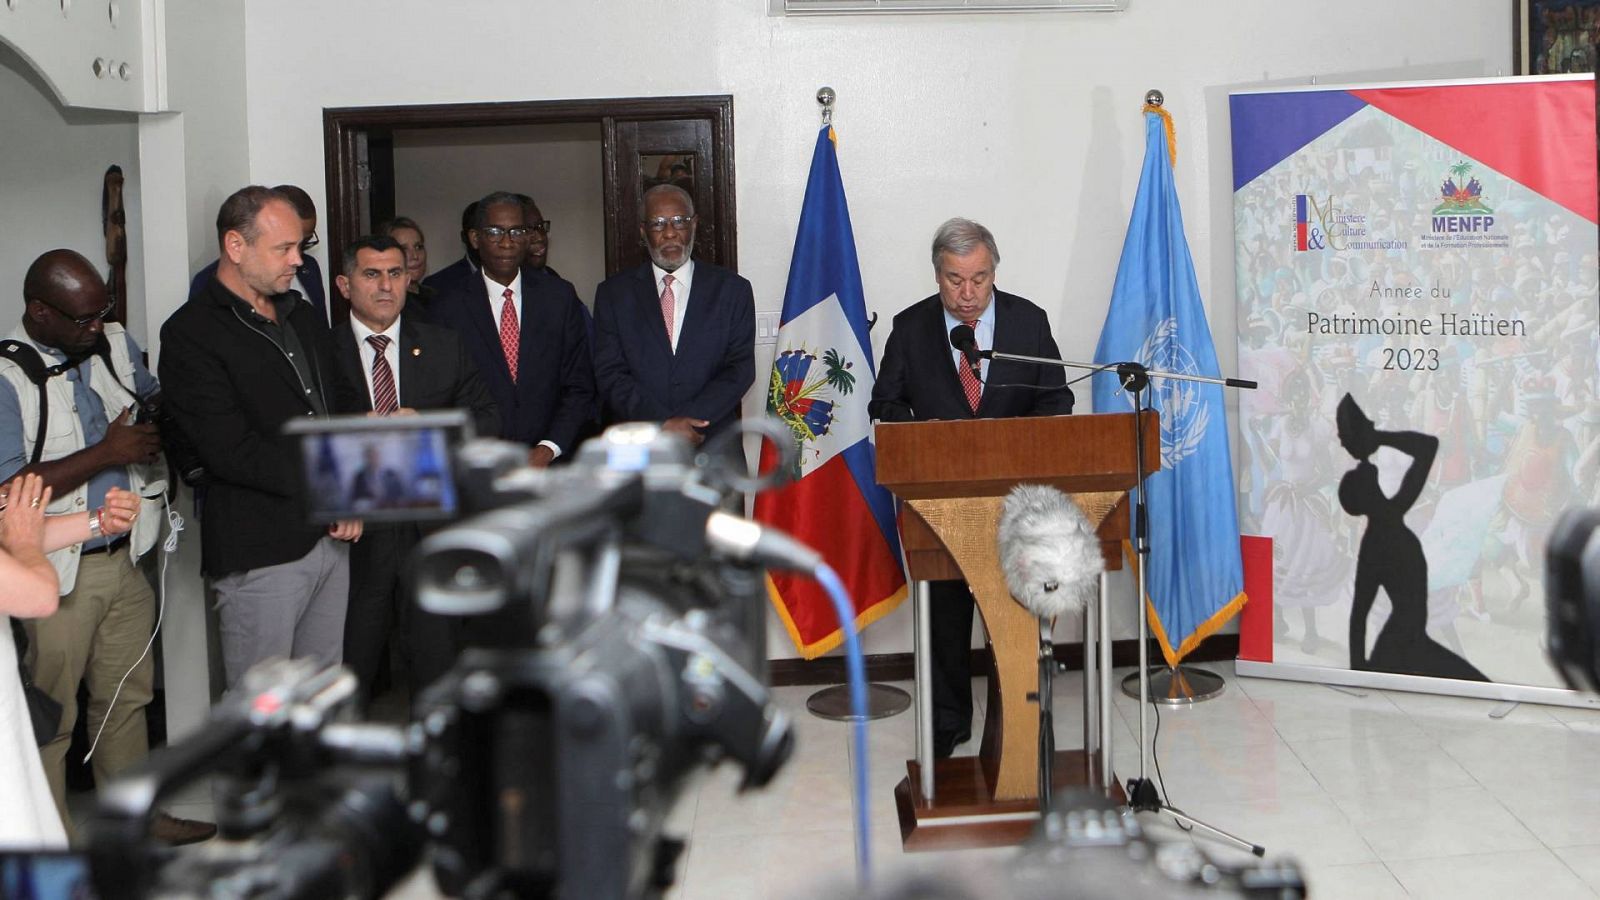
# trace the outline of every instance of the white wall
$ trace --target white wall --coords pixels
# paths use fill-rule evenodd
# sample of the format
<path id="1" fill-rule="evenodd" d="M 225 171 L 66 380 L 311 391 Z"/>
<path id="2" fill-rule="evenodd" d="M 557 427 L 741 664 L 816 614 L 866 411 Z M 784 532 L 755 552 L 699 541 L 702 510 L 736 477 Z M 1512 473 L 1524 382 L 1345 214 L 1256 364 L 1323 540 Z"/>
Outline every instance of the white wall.
<path id="1" fill-rule="evenodd" d="M 135 116 L 128 114 L 62 108 L 37 72 L 10 48 L 0 43 L 0 158 L 6 163 L 0 185 L 0 285 L 0 334 L 10 333 L 22 316 L 21 286 L 26 269 L 42 252 L 63 247 L 81 253 L 105 275 L 108 271 L 100 213 L 103 177 L 109 165 L 121 165 L 125 179 L 125 203 L 129 216 L 129 327 L 143 346 L 146 337 L 143 312 L 143 269 L 138 222 L 139 164 Z"/>
<path id="2" fill-rule="evenodd" d="M 553 227 L 549 237 L 549 265 L 573 284 L 583 302 L 592 304 L 594 288 L 605 275 L 601 129 L 597 124 L 552 125 L 399 131 L 394 133 L 395 212 L 415 219 L 423 227 L 428 247 L 430 272 L 446 267 L 462 256 L 459 232 L 461 210 L 467 203 L 498 189 L 531 195 Z"/>
<path id="3" fill-rule="evenodd" d="M 1503 74 L 1510 69 L 1510 27 L 1504 4 L 1416 0 L 1346 0 L 1335 7 L 1270 0 L 1134 0 L 1123 14 L 1081 14 L 772 18 L 756 0 L 557 2 L 553 0 L 480 0 L 469 7 L 416 0 L 355 0 L 332 5 L 308 0 L 252 0 L 247 4 L 249 133 L 252 175 L 322 185 L 321 107 L 725 93 L 734 95 L 740 269 L 754 284 L 759 309 L 779 310 L 817 121 L 814 93 L 824 83 L 836 89 L 840 153 L 870 308 L 886 316 L 933 291 L 926 247 L 936 224 L 953 214 L 976 218 L 995 230 L 1004 258 L 997 284 L 1041 303 L 1051 313 L 1061 350 L 1067 357 L 1090 357 L 1103 318 L 1141 161 L 1142 95 L 1151 86 L 1164 90 L 1178 134 L 1177 179 L 1193 253 L 1224 370 L 1235 360 L 1226 92 L 1232 87 L 1363 75 L 1421 77 Z M 903 610 L 868 633 L 869 651 L 905 650 L 909 645 L 909 616 Z M 534 65 L 514 50 L 488 52 L 506 34 L 540 35 Z M 666 65 L 658 49 L 666 28 L 678 39 Z M 265 48 L 295 47 L 293 59 Z"/>
<path id="4" fill-rule="evenodd" d="M 245 14 L 243 0 L 165 0 L 170 112 L 140 116 L 138 134 L 144 184 L 142 215 L 148 331 L 154 342 L 164 321 L 187 299 L 190 274 L 216 257 L 215 218 L 223 199 L 249 180 L 245 95 Z M 163 623 L 169 739 L 180 738 L 203 726 L 211 704 L 204 587 L 200 575 L 200 524 L 193 512 L 191 492 L 183 488 L 176 508 L 188 523 L 167 570 Z M 151 348 L 152 363 L 158 363 L 159 345 Z"/>

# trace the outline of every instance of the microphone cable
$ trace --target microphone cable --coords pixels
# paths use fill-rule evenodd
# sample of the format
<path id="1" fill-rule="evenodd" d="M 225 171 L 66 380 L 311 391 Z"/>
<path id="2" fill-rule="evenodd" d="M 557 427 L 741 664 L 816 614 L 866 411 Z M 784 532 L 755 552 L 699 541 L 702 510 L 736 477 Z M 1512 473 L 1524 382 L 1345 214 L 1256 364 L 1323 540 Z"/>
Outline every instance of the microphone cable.
<path id="1" fill-rule="evenodd" d="M 151 635 L 137 660 L 121 678 L 108 704 L 104 715 L 83 761 L 87 763 L 91 760 L 126 681 L 150 653 L 163 622 L 166 597 L 166 574 L 171 555 L 176 551 L 180 535 L 185 527 L 185 521 L 177 511 L 172 508 L 169 497 L 163 491 L 162 496 L 163 508 L 168 527 L 168 535 L 161 545 L 162 559 L 159 571 L 157 593 L 158 609 Z"/>
<path id="2" fill-rule="evenodd" d="M 851 728 L 853 748 L 853 778 L 855 802 L 855 845 L 858 881 L 863 888 L 871 881 L 869 789 L 867 729 L 868 713 L 867 686 L 864 662 L 854 622 L 854 610 L 848 592 L 836 572 L 824 562 L 819 561 L 812 572 L 813 577 L 824 588 L 832 603 L 842 631 L 851 706 Z"/>

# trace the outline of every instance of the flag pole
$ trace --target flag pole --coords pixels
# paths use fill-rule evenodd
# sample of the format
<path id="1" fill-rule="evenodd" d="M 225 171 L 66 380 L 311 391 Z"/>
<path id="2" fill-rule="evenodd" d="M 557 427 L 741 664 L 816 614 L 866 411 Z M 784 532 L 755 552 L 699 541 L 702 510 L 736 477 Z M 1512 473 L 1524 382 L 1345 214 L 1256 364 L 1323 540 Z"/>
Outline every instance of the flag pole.
<path id="1" fill-rule="evenodd" d="M 1138 610 L 1138 671 L 1128 679 L 1136 682 L 1139 703 L 1138 738 L 1140 752 L 1139 777 L 1128 781 L 1125 791 L 1129 807 L 1136 812 L 1152 812 L 1170 815 L 1181 827 L 1202 829 L 1209 834 L 1234 844 L 1258 857 L 1265 856 L 1265 848 L 1196 818 L 1170 805 L 1150 776 L 1149 766 L 1154 753 L 1154 736 L 1147 734 L 1147 717 L 1151 702 L 1151 673 L 1148 662 L 1150 605 L 1147 599 L 1146 577 L 1149 557 L 1149 531 L 1143 425 L 1145 399 L 1151 377 L 1205 382 L 1254 390 L 1255 382 L 1152 370 L 1137 361 L 1113 364 L 1119 383 L 1134 397 L 1136 474 L 1132 494 L 1133 538 L 1137 568 L 1135 577 Z M 1165 101 L 1160 91 L 1152 90 L 1145 94 L 1145 107 L 1159 107 Z M 1124 680 L 1124 690 L 1128 693 L 1129 683 Z"/>
<path id="2" fill-rule="evenodd" d="M 848 684 L 834 684 L 816 691 L 806 701 L 807 710 L 816 717 L 838 721 L 850 720 L 852 716 Z M 907 692 L 894 686 L 878 683 L 868 683 L 867 719 L 887 718 L 904 712 L 911 704 L 911 697 Z M 821 108 L 821 124 L 830 128 L 836 94 L 832 87 L 824 86 L 817 91 L 816 99 Z"/>

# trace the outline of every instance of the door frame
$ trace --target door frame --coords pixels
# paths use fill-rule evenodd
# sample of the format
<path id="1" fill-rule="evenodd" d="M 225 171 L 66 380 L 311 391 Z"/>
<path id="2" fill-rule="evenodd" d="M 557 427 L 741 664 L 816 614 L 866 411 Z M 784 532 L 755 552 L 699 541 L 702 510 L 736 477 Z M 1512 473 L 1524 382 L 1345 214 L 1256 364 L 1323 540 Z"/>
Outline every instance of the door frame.
<path id="1" fill-rule="evenodd" d="M 408 105 L 324 108 L 323 120 L 326 191 L 325 210 L 330 282 L 346 244 L 363 233 L 358 205 L 357 135 L 401 129 L 459 128 L 554 124 L 595 123 L 602 127 L 603 198 L 608 217 L 616 211 L 621 185 L 615 149 L 617 122 L 699 118 L 711 121 L 715 220 L 719 225 L 713 237 L 720 258 L 728 268 L 737 268 L 737 242 L 732 95 L 698 95 L 694 96 Z M 615 229 L 607 227 L 605 254 L 608 272 L 617 270 L 622 248 L 616 246 Z M 346 304 L 330 283 L 327 293 L 340 321 L 347 313 Z"/>

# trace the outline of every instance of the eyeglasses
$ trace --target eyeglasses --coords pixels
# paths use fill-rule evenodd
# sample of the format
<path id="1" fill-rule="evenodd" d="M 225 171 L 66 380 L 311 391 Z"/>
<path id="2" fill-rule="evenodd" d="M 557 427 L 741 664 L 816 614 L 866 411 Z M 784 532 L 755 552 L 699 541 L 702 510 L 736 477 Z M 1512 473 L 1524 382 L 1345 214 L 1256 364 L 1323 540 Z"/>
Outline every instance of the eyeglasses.
<path id="1" fill-rule="evenodd" d="M 74 317 L 55 306 L 43 300 L 36 300 L 41 304 L 80 329 L 86 328 L 94 323 L 108 319 L 115 311 L 115 305 L 114 301 L 101 310 L 85 317 Z"/>
<path id="2" fill-rule="evenodd" d="M 319 245 L 320 240 L 315 230 L 302 240 L 299 245 L 299 249 L 303 252 L 311 249 Z"/>
<path id="3" fill-rule="evenodd" d="M 692 224 L 695 219 L 694 215 L 676 215 L 671 217 L 658 217 L 644 220 L 643 224 L 646 229 L 656 233 L 664 231 L 669 227 L 676 231 L 682 231 Z"/>
<path id="4" fill-rule="evenodd" d="M 497 241 L 508 236 L 513 240 L 525 240 L 534 229 L 526 226 L 519 226 L 508 228 L 504 228 L 497 226 L 487 226 L 476 229 L 479 233 L 490 240 Z"/>
<path id="5" fill-rule="evenodd" d="M 546 219 L 536 222 L 529 223 L 528 228 L 539 233 L 548 234 L 554 221 Z"/>

